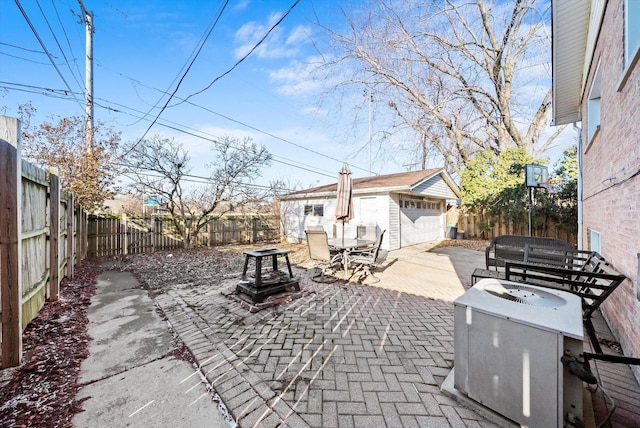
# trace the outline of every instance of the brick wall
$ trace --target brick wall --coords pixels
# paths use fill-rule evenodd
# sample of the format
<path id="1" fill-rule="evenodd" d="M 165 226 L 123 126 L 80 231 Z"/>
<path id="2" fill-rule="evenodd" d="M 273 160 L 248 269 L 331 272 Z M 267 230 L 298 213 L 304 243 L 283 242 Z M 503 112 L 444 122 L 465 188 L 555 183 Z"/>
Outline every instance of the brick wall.
<path id="1" fill-rule="evenodd" d="M 622 0 L 608 1 L 594 57 L 589 72 L 582 105 L 583 151 L 583 240 L 585 248 L 589 248 L 589 230 L 595 230 L 601 234 L 602 255 L 613 264 L 616 269 L 630 278 L 609 298 L 604 306 L 604 312 L 612 330 L 622 345 L 626 355 L 640 357 L 640 312 L 638 268 L 640 245 L 640 64 L 625 74 L 624 65 L 624 21 Z M 601 127 L 591 140 L 587 141 L 587 99 L 599 63 L 601 86 Z M 640 367 L 635 367 L 635 375 L 640 381 Z M 626 74 L 626 83 L 620 84 Z"/>

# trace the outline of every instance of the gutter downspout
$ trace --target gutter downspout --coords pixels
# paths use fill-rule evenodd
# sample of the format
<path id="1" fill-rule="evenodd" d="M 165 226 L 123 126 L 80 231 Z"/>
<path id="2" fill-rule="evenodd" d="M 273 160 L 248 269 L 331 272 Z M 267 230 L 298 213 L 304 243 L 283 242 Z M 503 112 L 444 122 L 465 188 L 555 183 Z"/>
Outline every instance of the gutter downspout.
<path id="1" fill-rule="evenodd" d="M 574 121 L 573 126 L 578 135 L 577 150 L 578 171 L 577 194 L 578 214 L 577 212 L 578 230 L 578 249 L 583 250 L 583 194 L 582 190 L 583 184 L 583 169 L 582 156 L 583 152 L 582 147 L 582 130 Z"/>

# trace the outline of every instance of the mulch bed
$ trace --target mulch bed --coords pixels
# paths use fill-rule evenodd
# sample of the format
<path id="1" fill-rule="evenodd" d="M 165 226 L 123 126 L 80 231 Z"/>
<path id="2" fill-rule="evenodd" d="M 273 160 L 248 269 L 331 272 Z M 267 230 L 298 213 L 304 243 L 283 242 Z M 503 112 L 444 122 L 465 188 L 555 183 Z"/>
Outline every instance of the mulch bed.
<path id="1" fill-rule="evenodd" d="M 70 427 L 73 415 L 81 411 L 81 403 L 74 398 L 80 388 L 78 384 L 81 363 L 88 355 L 89 337 L 87 333 L 87 308 L 96 289 L 96 278 L 101 272 L 100 263 L 93 261 L 85 261 L 75 272 L 74 279 L 62 281 L 59 301 L 46 303 L 36 318 L 28 325 L 23 334 L 23 361 L 20 367 L 2 370 L 0 374 L 0 427 Z"/>

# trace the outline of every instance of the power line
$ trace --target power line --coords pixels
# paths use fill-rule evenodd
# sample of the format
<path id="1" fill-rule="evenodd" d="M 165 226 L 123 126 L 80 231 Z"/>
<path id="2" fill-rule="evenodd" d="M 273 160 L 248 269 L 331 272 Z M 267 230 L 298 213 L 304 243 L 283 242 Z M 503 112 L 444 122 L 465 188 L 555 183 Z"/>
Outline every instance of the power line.
<path id="1" fill-rule="evenodd" d="M 299 169 L 314 173 L 320 175 L 326 176 L 331 178 L 335 178 L 335 174 L 332 174 L 327 171 L 326 172 L 322 172 L 298 165 L 294 164 L 290 162 L 297 162 L 290 159 L 284 158 L 280 156 L 272 155 L 275 158 L 285 159 L 286 161 L 274 159 L 275 162 L 279 163 Z M 157 124 L 166 128 L 174 130 L 181 133 L 185 134 L 217 144 L 222 144 L 212 136 L 210 138 L 197 134 L 193 132 L 163 123 L 159 122 Z M 110 109 L 97 103 L 95 104 L 100 107 Z M 200 132 L 206 135 L 211 135 L 197 130 L 193 130 L 199 132 Z M 132 148 L 125 153 L 125 155 L 131 152 Z M 136 117 L 130 113 L 122 112 Z M 238 149 L 237 146 L 233 148 Z"/>
<path id="2" fill-rule="evenodd" d="M 220 113 L 211 110 L 203 106 L 197 105 L 189 101 L 185 101 L 194 107 L 198 107 L 208 112 L 224 118 L 230 121 L 238 124 L 250 129 L 286 143 L 294 146 L 309 152 L 326 158 L 337 162 L 344 163 L 344 161 L 327 155 L 288 140 L 253 126 Z M 355 165 L 351 165 L 354 169 L 358 169 L 364 171 L 368 171 L 367 169 L 359 167 Z"/>
<path id="3" fill-rule="evenodd" d="M 339 163 L 341 164 L 345 162 L 344 160 L 338 159 L 301 145 L 263 130 L 254 126 L 233 118 L 200 105 L 177 96 L 173 96 L 175 98 L 207 112 L 218 116 L 252 130 L 296 147 L 306 151 Z M 160 89 L 146 85 L 138 80 L 131 77 L 127 76 L 122 73 L 116 72 L 121 76 L 145 87 L 168 95 L 168 93 L 163 91 Z M 369 172 L 369 170 L 356 165 L 349 164 L 351 167 L 360 171 Z"/>
<path id="4" fill-rule="evenodd" d="M 212 111 L 204 107 L 189 102 L 189 104 L 202 108 L 210 112 L 247 127 L 263 134 L 295 146 L 331 160 L 344 164 L 344 160 L 337 159 L 308 148 L 261 130 L 252 126 Z M 165 123 L 157 122 L 158 125 L 169 129 L 214 143 L 219 144 L 215 136 L 202 131 L 193 129 L 172 121 L 164 120 L 178 126 L 171 126 Z M 296 165 L 297 161 L 276 155 L 272 155 L 275 162 L 283 164 L 295 168 L 331 178 L 335 178 L 335 174 L 329 171 L 321 171 L 311 169 L 307 166 Z M 121 110 L 117 109 L 95 102 L 95 105 L 109 111 L 128 115 L 141 120 L 145 120 L 144 112 L 135 109 L 121 104 L 100 98 L 98 100 L 130 110 L 139 114 L 137 115 Z M 58 95 L 62 99 L 71 99 L 60 95 L 68 95 L 67 91 L 59 89 L 53 89 L 29 85 L 0 81 L 0 84 L 20 86 L 32 89 L 39 89 L 46 92 L 42 94 L 48 96 Z M 1 87 L 11 90 L 18 90 L 30 93 L 39 93 L 35 91 L 3 86 Z M 199 132 L 210 137 L 210 138 L 194 133 Z M 365 169 L 351 165 L 354 168 L 365 171 Z M 159 91 L 158 88 L 152 88 Z M 191 131 L 185 130 L 190 128 Z M 180 126 L 184 128 L 176 127 Z"/>
<path id="5" fill-rule="evenodd" d="M 182 177 L 187 177 L 184 181 L 197 183 L 204 184 L 215 184 L 216 182 L 211 177 L 207 177 L 189 174 L 183 174 Z M 252 183 L 248 183 L 237 181 L 233 183 L 248 187 L 252 187 L 260 189 L 271 190 L 280 190 L 292 192 L 297 189 L 291 189 L 280 187 L 275 187 L 263 185 Z M 140 175 L 149 177 L 162 179 L 167 177 L 162 175 L 150 173 L 139 172 L 135 172 L 136 175 Z M 114 164 L 117 166 L 125 167 L 129 167 L 129 165 L 123 164 Z"/>
<path id="6" fill-rule="evenodd" d="M 205 31 L 189 56 L 174 78 L 169 85 L 168 89 L 163 91 L 158 89 L 157 91 L 164 95 L 172 96 L 168 92 L 183 72 L 195 59 L 204 45 L 215 26 L 223 11 L 227 4 L 225 3 L 222 9 L 217 14 L 213 16 Z M 159 105 L 163 98 L 161 95 L 156 102 L 143 116 L 130 125 L 135 125 L 145 118 Z M 131 78 L 131 80 L 135 80 Z"/>
<path id="7" fill-rule="evenodd" d="M 52 89 L 29 85 L 0 81 L 0 85 L 13 85 L 29 89 L 24 89 L 5 86 L 0 86 L 0 88 L 11 90 L 17 90 L 28 93 L 33 93 L 63 99 L 71 100 L 66 90 L 58 89 Z M 220 144 L 216 137 L 205 132 L 193 129 L 171 121 L 166 122 L 178 125 L 174 126 L 160 122 L 156 123 L 160 126 L 216 144 Z M 307 166 L 296 165 L 297 161 L 276 155 L 272 155 L 274 162 L 293 167 L 294 168 L 310 172 L 335 179 L 335 175 L 327 171 L 321 171 L 312 169 Z M 126 114 L 139 119 L 144 120 L 144 116 L 137 116 L 128 112 L 103 105 L 95 101 L 95 105 L 104 109 L 122 114 Z M 99 100 L 131 110 L 140 114 L 145 114 L 135 109 L 113 102 L 99 98 Z M 209 137 L 197 134 L 196 131 L 209 136 Z M 37 89 L 45 92 L 39 92 L 35 90 Z M 176 127 L 181 125 L 183 128 Z M 191 129 L 191 131 L 185 130 Z"/>
<path id="8" fill-rule="evenodd" d="M 21 60 L 29 62 L 36 64 L 45 65 L 49 65 L 50 63 L 43 62 L 39 61 L 32 60 L 27 58 L 16 55 L 9 54 L 4 52 L 0 52 L 0 55 L 3 55 Z"/>
<path id="9" fill-rule="evenodd" d="M 79 77 L 83 75 L 78 65 L 77 59 L 75 54 L 73 50 L 72 44 L 71 44 L 66 30 L 63 24 L 56 6 L 55 0 L 51 0 L 52 5 L 61 28 L 65 37 L 66 42 L 70 52 L 73 58 L 73 62 Z M 72 9 L 71 13 L 75 16 L 75 11 L 74 13 Z"/>
<path id="10" fill-rule="evenodd" d="M 208 86 L 188 96 L 182 101 L 174 105 L 175 106 L 187 101 L 194 96 L 203 92 L 207 90 L 215 83 L 220 79 L 228 74 L 232 71 L 254 52 L 264 41 L 276 27 L 280 25 L 282 21 L 286 18 L 300 1 L 301 0 L 296 0 L 290 7 L 286 13 L 277 21 L 251 49 L 230 68 L 226 71 L 220 75 L 215 78 Z"/>
<path id="11" fill-rule="evenodd" d="M 173 97 L 177 92 L 182 83 L 186 77 L 205 44 L 208 38 L 212 32 L 229 2 L 229 0 L 226 0 L 217 17 L 214 23 L 210 28 L 209 32 L 200 46 L 194 57 L 180 79 L 174 90 L 162 108 L 158 113 L 142 136 L 140 138 L 129 150 L 128 153 L 136 147 L 144 138 L 156 122 L 167 107 Z"/>
<path id="12" fill-rule="evenodd" d="M 14 83 L 10 82 L 0 81 L 0 84 L 5 85 L 10 85 L 27 88 L 33 89 L 37 89 L 43 91 L 45 91 L 45 95 L 49 95 L 54 93 L 56 94 L 67 95 L 67 97 L 59 97 L 65 99 L 71 99 L 68 97 L 69 91 L 62 89 L 54 89 L 46 88 L 38 86 L 23 84 Z M 10 90 L 20 90 L 22 89 L 12 87 L 2 86 L 4 88 Z M 21 90 L 25 92 L 36 93 L 40 93 L 42 92 L 28 91 Z"/>
<path id="13" fill-rule="evenodd" d="M 239 60 L 229 69 L 217 77 L 205 88 L 187 97 L 187 101 L 191 97 L 208 89 L 216 82 L 223 77 L 227 75 L 232 71 L 250 55 L 261 45 L 266 38 L 289 14 L 298 3 L 301 0 L 296 0 L 285 14 L 277 21 L 248 53 Z M 143 139 L 167 107 L 171 100 L 177 92 L 178 88 L 185 77 L 196 58 L 194 59 L 178 84 L 178 85 L 169 98 L 154 120 L 139 140 L 132 147 L 129 152 L 135 148 Z M 181 104 L 179 103 L 175 105 Z"/>
<path id="14" fill-rule="evenodd" d="M 36 0 L 36 3 L 44 19 L 44 20 L 48 27 L 59 49 L 72 76 L 80 89 L 82 86 L 78 80 L 76 75 L 75 75 L 73 70 L 65 53 L 61 46 L 57 37 L 50 24 L 48 19 L 41 6 L 39 0 Z"/>
<path id="15" fill-rule="evenodd" d="M 69 92 L 73 94 L 73 91 L 64 77 L 58 67 L 55 63 L 52 56 L 48 50 L 47 50 L 46 46 L 36 30 L 21 4 L 19 0 L 14 0 L 16 4 L 20 10 L 24 18 L 40 44 L 51 63 L 69 91 Z M 75 100 L 82 105 L 82 103 L 74 96 Z"/>
<path id="16" fill-rule="evenodd" d="M 37 50 L 25 48 L 20 46 L 15 45 L 3 42 L 0 42 L 0 45 L 2 45 L 30 52 L 34 53 L 45 54 L 45 53 L 46 52 Z"/>

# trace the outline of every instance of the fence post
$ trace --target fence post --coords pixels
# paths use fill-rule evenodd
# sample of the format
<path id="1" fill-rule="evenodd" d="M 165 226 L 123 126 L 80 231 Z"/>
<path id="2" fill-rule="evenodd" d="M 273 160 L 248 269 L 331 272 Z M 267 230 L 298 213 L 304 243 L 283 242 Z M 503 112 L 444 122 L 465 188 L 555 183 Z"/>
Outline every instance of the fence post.
<path id="1" fill-rule="evenodd" d="M 67 200 L 67 255 L 66 274 L 67 278 L 73 278 L 74 274 L 74 229 L 75 225 L 74 214 L 75 213 L 74 206 L 74 201 L 73 194 L 69 192 Z"/>
<path id="2" fill-rule="evenodd" d="M 52 301 L 57 301 L 59 297 L 59 246 L 60 218 L 59 214 L 60 202 L 59 170 L 56 166 L 49 169 L 49 198 L 50 202 L 49 207 L 50 222 L 49 243 L 50 268 L 48 294 L 48 298 Z"/>
<path id="3" fill-rule="evenodd" d="M 18 119 L 0 115 L 0 199 L 2 207 L 0 211 L 0 274 L 0 289 L 2 305 L 2 340 L 1 344 L 2 362 L 2 368 L 17 366 L 22 362 L 22 320 L 21 235 L 21 219 L 22 203 L 21 192 L 22 170 L 20 131 L 20 123 Z"/>
<path id="4" fill-rule="evenodd" d="M 127 215 L 126 213 L 122 213 L 122 225 L 121 223 L 122 239 L 123 245 L 122 252 L 123 256 L 128 254 L 128 246 L 127 219 Z"/>
<path id="5" fill-rule="evenodd" d="M 84 256 L 83 251 L 83 241 L 82 243 L 84 229 L 83 225 L 84 215 L 82 208 L 78 204 L 76 219 L 76 237 L 75 235 L 76 243 L 76 265 L 79 265 Z"/>

